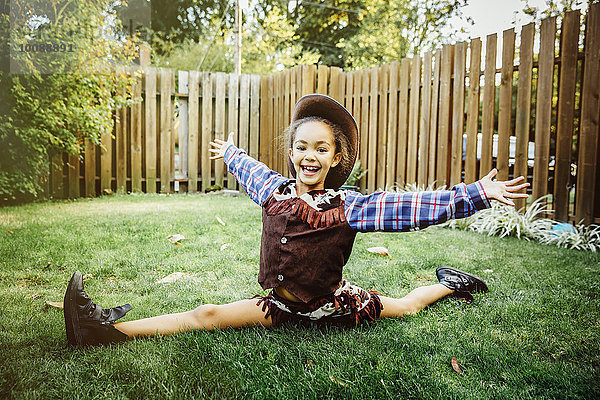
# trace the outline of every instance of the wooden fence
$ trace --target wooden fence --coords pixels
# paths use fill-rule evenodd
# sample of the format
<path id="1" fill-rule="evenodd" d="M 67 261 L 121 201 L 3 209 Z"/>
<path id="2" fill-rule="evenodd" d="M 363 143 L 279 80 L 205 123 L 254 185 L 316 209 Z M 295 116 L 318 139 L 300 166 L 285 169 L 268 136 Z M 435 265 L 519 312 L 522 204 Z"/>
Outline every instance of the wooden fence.
<path id="1" fill-rule="evenodd" d="M 102 137 L 102 148 L 86 143 L 82 159 L 64 156 L 64 168 L 51 172 L 50 194 L 67 197 L 92 196 L 111 191 L 188 192 L 204 191 L 214 186 L 235 189 L 238 183 L 224 170 L 224 163 L 209 160 L 208 143 L 214 138 L 226 139 L 227 132 L 234 131 L 237 144 L 278 172 L 287 175 L 286 151 L 281 148 L 280 134 L 289 123 L 294 104 L 303 94 L 314 93 L 328 94 L 346 106 L 356 118 L 360 132 L 359 159 L 368 172 L 359 185 L 367 192 L 413 183 L 424 185 L 449 186 L 461 181 L 472 182 L 483 176 L 493 167 L 499 168 L 499 180 L 521 175 L 529 176 L 534 199 L 551 192 L 555 219 L 600 222 L 599 124 L 600 106 L 600 4 L 594 4 L 586 16 L 585 35 L 581 31 L 579 10 L 563 15 L 559 36 L 556 18 L 544 19 L 537 35 L 534 23 L 522 27 L 516 56 L 516 34 L 514 28 L 502 32 L 501 48 L 496 34 L 487 35 L 484 53 L 481 39 L 444 46 L 439 50 L 366 70 L 344 71 L 335 67 L 303 65 L 268 76 L 200 72 L 147 68 L 134 87 L 134 92 L 143 96 L 143 103 L 117 111 L 114 136 Z"/>

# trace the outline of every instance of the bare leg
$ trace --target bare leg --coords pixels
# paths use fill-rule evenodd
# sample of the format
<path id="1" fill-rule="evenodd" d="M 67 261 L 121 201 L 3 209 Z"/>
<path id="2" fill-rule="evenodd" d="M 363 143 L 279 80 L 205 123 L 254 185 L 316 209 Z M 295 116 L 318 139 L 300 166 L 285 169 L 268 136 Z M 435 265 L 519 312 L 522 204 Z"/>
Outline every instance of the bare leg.
<path id="1" fill-rule="evenodd" d="M 454 292 L 450 289 L 443 285 L 438 283 L 433 285 L 416 288 L 403 298 L 398 299 L 380 296 L 383 305 L 383 309 L 379 318 L 397 317 L 401 317 L 405 315 L 415 314 L 425 307 L 446 296 Z"/>
<path id="2" fill-rule="evenodd" d="M 209 304 L 200 306 L 192 311 L 163 315 L 139 320 L 123 322 L 115 324 L 115 328 L 131 337 L 173 334 L 194 330 L 213 330 L 217 328 L 224 329 L 229 327 L 236 328 L 248 326 L 261 325 L 269 328 L 272 324 L 271 317 L 265 318 L 265 313 L 262 309 L 262 305 L 256 306 L 257 300 L 249 299 L 223 305 L 215 305 Z"/>

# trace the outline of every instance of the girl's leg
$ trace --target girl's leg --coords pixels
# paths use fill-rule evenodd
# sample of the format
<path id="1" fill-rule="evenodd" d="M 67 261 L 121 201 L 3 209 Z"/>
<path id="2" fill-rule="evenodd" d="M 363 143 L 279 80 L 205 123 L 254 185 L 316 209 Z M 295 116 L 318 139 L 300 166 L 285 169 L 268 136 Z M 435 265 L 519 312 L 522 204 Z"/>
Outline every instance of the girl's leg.
<path id="1" fill-rule="evenodd" d="M 200 306 L 193 310 L 186 312 L 163 315 L 139 320 L 123 322 L 114 324 L 115 328 L 131 337 L 173 334 L 193 330 L 208 330 L 231 328 L 260 325 L 269 328 L 272 324 L 271 317 L 265 318 L 265 311 L 262 311 L 262 305 L 256 306 L 257 300 L 247 299 L 224 305 L 215 305 L 209 304 Z"/>
<path id="2" fill-rule="evenodd" d="M 406 315 L 415 314 L 425 307 L 448 295 L 453 293 L 454 291 L 443 285 L 438 283 L 433 285 L 416 288 L 403 298 L 397 299 L 383 296 L 379 296 L 383 305 L 383 309 L 379 318 L 400 317 Z"/>

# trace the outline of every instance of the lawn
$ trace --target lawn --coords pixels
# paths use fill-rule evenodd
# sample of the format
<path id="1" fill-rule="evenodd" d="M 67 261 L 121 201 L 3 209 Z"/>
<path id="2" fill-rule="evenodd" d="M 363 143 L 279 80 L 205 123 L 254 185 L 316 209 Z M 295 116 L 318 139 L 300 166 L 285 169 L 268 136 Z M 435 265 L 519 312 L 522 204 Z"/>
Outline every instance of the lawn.
<path id="1" fill-rule="evenodd" d="M 436 282 L 434 268 L 445 263 L 482 276 L 490 285 L 490 293 L 476 296 L 473 305 L 446 298 L 413 317 L 386 320 L 351 330 L 281 328 L 269 330 L 258 328 L 189 333 L 166 337 L 136 340 L 109 347 L 74 349 L 67 347 L 62 310 L 48 306 L 45 301 L 61 301 L 69 278 L 76 269 L 87 275 L 86 290 L 99 304 L 109 307 L 129 302 L 134 308 L 123 320 L 188 310 L 202 304 L 230 302 L 264 293 L 256 281 L 260 246 L 261 210 L 246 197 L 225 197 L 221 195 L 130 195 L 34 204 L 0 209 L 0 349 L 0 398 L 136 398 L 359 399 L 408 398 L 431 399 L 600 398 L 600 254 L 556 248 L 510 238 L 498 238 L 434 227 L 419 232 L 359 234 L 345 272 L 346 279 L 389 296 L 403 296 L 413 288 Z M 387 246 L 391 259 L 365 251 L 372 246 Z M 173 283 L 156 283 L 174 271 L 188 274 Z M 182 248 L 166 240 L 167 235 L 183 234 Z M 455 356 L 460 374 L 450 363 Z"/>

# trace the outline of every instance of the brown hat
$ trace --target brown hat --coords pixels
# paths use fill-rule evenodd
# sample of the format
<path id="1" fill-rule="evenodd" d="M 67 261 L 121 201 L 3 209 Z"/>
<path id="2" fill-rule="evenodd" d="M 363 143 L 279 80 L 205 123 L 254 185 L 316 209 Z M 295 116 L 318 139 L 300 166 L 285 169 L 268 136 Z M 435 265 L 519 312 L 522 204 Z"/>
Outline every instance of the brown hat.
<path id="1" fill-rule="evenodd" d="M 358 148 L 358 127 L 356 122 L 348 110 L 341 104 L 329 96 L 318 94 L 308 94 L 299 99 L 295 106 L 292 116 L 291 123 L 309 117 L 320 117 L 325 119 L 340 127 L 342 131 L 347 137 L 350 149 L 349 156 L 351 159 L 349 163 L 340 163 L 335 167 L 331 168 L 324 183 L 325 188 L 338 189 L 346 181 L 352 170 L 356 159 Z M 293 177 L 296 178 L 296 172 L 292 161 L 288 156 L 288 163 L 289 169 Z"/>

